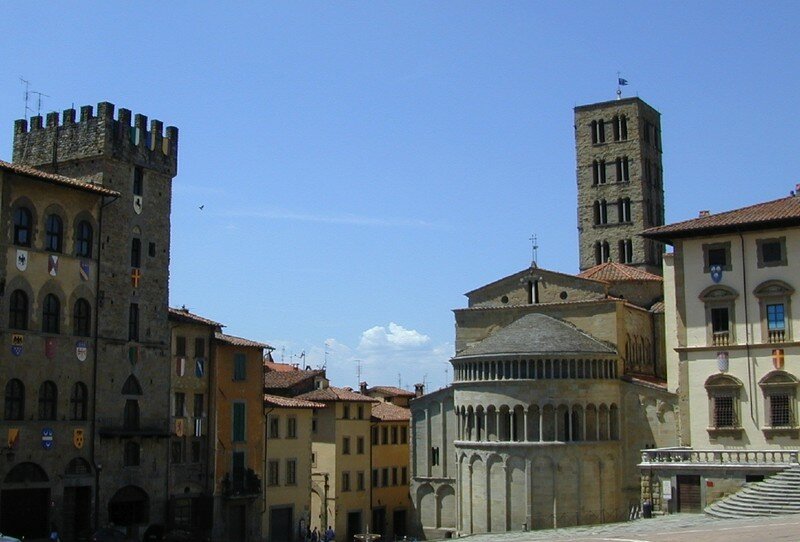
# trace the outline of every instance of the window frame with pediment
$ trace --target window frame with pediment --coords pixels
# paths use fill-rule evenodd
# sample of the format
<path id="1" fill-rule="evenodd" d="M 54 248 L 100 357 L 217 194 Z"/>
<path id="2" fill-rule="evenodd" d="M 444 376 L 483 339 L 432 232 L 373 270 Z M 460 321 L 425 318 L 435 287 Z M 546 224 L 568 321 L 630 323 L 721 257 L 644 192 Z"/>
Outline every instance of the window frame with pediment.
<path id="1" fill-rule="evenodd" d="M 709 417 L 707 431 L 711 437 L 728 436 L 740 439 L 743 432 L 741 421 L 741 393 L 743 389 L 743 383 L 735 377 L 722 373 L 718 373 L 709 377 L 704 383 L 709 403 Z M 723 404 L 720 399 L 730 399 L 730 414 L 732 418 L 732 425 L 719 425 L 718 421 Z"/>
<path id="2" fill-rule="evenodd" d="M 716 284 L 705 288 L 698 297 L 703 302 L 705 309 L 705 316 L 707 345 L 723 347 L 736 344 L 735 325 L 735 302 L 738 297 L 738 292 L 728 286 Z M 713 321 L 714 310 L 723 308 L 728 310 L 728 319 L 727 342 L 723 340 L 721 332 L 714 330 Z"/>
<path id="3" fill-rule="evenodd" d="M 800 434 L 800 428 L 797 421 L 797 388 L 800 383 L 794 375 L 782 370 L 774 370 L 763 377 L 759 382 L 764 399 L 764 423 L 762 430 L 768 438 L 775 436 L 790 436 L 796 439 Z M 773 420 L 774 414 L 773 407 L 777 407 L 774 400 L 778 397 L 782 397 L 786 404 L 786 414 L 789 420 L 789 424 L 775 424 Z"/>
<path id="4" fill-rule="evenodd" d="M 778 280 L 769 280 L 762 283 L 754 289 L 753 294 L 759 299 L 759 305 L 761 328 L 761 342 L 771 344 L 791 341 L 792 336 L 791 321 L 791 297 L 794 293 L 793 287 L 784 281 Z M 783 330 L 770 330 L 770 314 L 769 306 L 782 305 L 783 309 Z"/>

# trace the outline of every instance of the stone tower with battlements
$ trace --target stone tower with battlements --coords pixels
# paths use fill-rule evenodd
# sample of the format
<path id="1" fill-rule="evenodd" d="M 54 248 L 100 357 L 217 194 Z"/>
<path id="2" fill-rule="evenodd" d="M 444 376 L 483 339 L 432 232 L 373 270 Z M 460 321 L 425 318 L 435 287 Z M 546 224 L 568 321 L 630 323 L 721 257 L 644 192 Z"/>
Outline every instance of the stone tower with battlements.
<path id="1" fill-rule="evenodd" d="M 660 113 L 637 97 L 617 100 L 575 107 L 575 128 L 578 198 L 579 263 L 581 271 L 607 261 L 612 261 L 638 267 L 655 274 L 661 274 L 661 248 L 658 243 L 638 237 L 638 233 L 648 228 L 664 224 L 664 202 Z"/>
<path id="2" fill-rule="evenodd" d="M 169 451 L 170 421 L 164 414 L 170 411 L 170 327 L 168 322 L 171 186 L 177 171 L 178 131 L 174 126 L 163 129 L 162 122 L 137 114 L 132 121 L 131 111 L 120 108 L 115 119 L 115 105 L 105 102 L 98 104 L 96 114 L 91 106 L 81 107 L 79 119 L 73 109 L 47 115 L 44 124 L 41 116 L 15 122 L 13 162 L 99 184 L 121 193 L 118 198 L 105 198 L 98 226 L 98 266 L 90 280 L 96 281 L 97 295 L 89 357 L 95 367 L 93 397 L 89 408 L 93 414 L 94 468 L 98 470 L 99 496 L 95 503 L 99 524 L 130 522 L 135 526 L 163 522 L 166 508 L 166 485 Z M 128 462 L 132 447 L 139 451 L 135 468 Z"/>

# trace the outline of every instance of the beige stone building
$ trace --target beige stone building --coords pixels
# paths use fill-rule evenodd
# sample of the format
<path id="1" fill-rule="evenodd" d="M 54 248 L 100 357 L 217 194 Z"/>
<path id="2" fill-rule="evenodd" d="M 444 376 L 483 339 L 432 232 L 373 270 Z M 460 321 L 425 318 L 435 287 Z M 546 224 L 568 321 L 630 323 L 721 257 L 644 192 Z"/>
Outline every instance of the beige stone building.
<path id="1" fill-rule="evenodd" d="M 793 196 L 716 214 L 701 213 L 701 217 L 644 231 L 643 238 L 672 244 L 673 252 L 664 259 L 668 384 L 669 390 L 679 394 L 680 406 L 679 427 L 681 448 L 644 452 L 642 466 L 645 478 L 653 478 L 652 486 L 645 486 L 645 496 L 666 494 L 673 510 L 698 511 L 715 500 L 740 488 L 745 482 L 757 480 L 797 462 L 797 451 L 800 446 L 800 427 L 797 416 L 797 391 L 800 374 L 800 347 L 795 336 L 799 326 L 796 312 L 797 256 L 800 252 L 800 197 Z"/>
<path id="2" fill-rule="evenodd" d="M 455 310 L 456 329 L 453 385 L 412 401 L 411 493 L 416 531 L 425 537 L 520 530 L 613 521 L 626 517 L 640 505 L 640 474 L 637 466 L 641 449 L 672 445 L 675 441 L 674 407 L 677 398 L 666 389 L 663 294 L 658 243 L 635 237 L 646 226 L 663 224 L 663 192 L 661 177 L 660 115 L 643 101 L 633 98 L 575 108 L 580 274 L 571 275 L 538 268 L 535 262 L 528 268 L 467 293 L 468 307 Z"/>
<path id="3" fill-rule="evenodd" d="M 264 410 L 266 425 L 265 511 L 263 517 L 263 534 L 268 542 L 285 542 L 302 541 L 310 525 L 312 454 L 312 423 L 315 409 L 325 409 L 325 404 L 299 399 L 265 394 L 264 399 Z"/>
<path id="4" fill-rule="evenodd" d="M 371 512 L 370 487 L 371 459 L 371 406 L 376 400 L 346 388 L 333 387 L 323 383 L 324 387 L 296 396 L 300 399 L 325 404 L 325 408 L 316 411 L 312 423 L 312 453 L 311 526 L 324 531 L 329 525 L 333 527 L 339 539 L 352 540 L 354 535 L 365 531 Z"/>

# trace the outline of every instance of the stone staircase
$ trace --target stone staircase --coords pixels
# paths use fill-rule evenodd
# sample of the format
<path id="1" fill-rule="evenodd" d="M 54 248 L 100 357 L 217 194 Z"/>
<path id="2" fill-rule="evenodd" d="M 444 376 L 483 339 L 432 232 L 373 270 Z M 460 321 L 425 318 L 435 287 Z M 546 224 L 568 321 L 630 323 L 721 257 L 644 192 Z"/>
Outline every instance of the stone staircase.
<path id="1" fill-rule="evenodd" d="M 749 484 L 739 491 L 706 507 L 705 512 L 709 515 L 721 518 L 739 518 L 785 514 L 800 513 L 800 466 L 794 466 L 768 478 L 761 482 Z"/>

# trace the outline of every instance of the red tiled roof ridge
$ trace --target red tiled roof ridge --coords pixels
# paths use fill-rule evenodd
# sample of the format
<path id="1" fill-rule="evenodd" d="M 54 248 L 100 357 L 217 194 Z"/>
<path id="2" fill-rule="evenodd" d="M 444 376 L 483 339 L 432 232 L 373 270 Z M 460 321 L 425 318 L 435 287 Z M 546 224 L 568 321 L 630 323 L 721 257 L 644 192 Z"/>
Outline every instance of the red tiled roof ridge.
<path id="1" fill-rule="evenodd" d="M 410 409 L 386 402 L 380 402 L 372 405 L 372 415 L 373 417 L 383 421 L 393 421 L 410 420 Z"/>
<path id="2" fill-rule="evenodd" d="M 578 274 L 579 277 L 585 278 L 589 278 L 606 282 L 625 281 L 663 281 L 662 277 L 635 267 L 620 263 L 608 261 L 594 266 Z"/>
<path id="3" fill-rule="evenodd" d="M 0 169 L 15 173 L 37 178 L 41 180 L 55 182 L 63 185 L 104 195 L 113 196 L 120 196 L 119 192 L 108 188 L 103 185 L 57 174 L 45 172 L 37 169 L 33 167 L 4 161 L 0 159 Z"/>
<path id="4" fill-rule="evenodd" d="M 215 339 L 236 346 L 245 346 L 270 349 L 274 349 L 268 344 L 220 332 L 215 332 Z"/>
<path id="5" fill-rule="evenodd" d="M 184 307 L 179 308 L 169 307 L 168 310 L 168 315 L 178 318 L 191 320 L 201 324 L 217 327 L 225 327 L 223 324 L 206 318 L 193 313 Z"/>
<path id="6" fill-rule="evenodd" d="M 411 397 L 415 396 L 415 393 L 398 387 L 390 386 L 385 386 L 380 385 L 376 386 L 370 387 L 367 390 L 368 393 L 374 391 L 381 393 L 384 393 L 388 395 L 399 396 L 407 396 Z"/>
<path id="7" fill-rule="evenodd" d="M 767 224 L 784 220 L 800 220 L 800 196 L 789 196 L 769 201 L 758 203 L 749 206 L 699 217 L 661 226 L 654 227 L 643 231 L 641 235 L 645 237 L 665 237 L 671 233 L 687 233 L 697 231 L 712 230 L 729 227 L 749 225 Z"/>
<path id="8" fill-rule="evenodd" d="M 315 402 L 293 397 L 289 398 L 265 393 L 263 399 L 265 404 L 270 403 L 279 407 L 296 408 L 323 408 L 326 406 L 322 403 Z"/>

